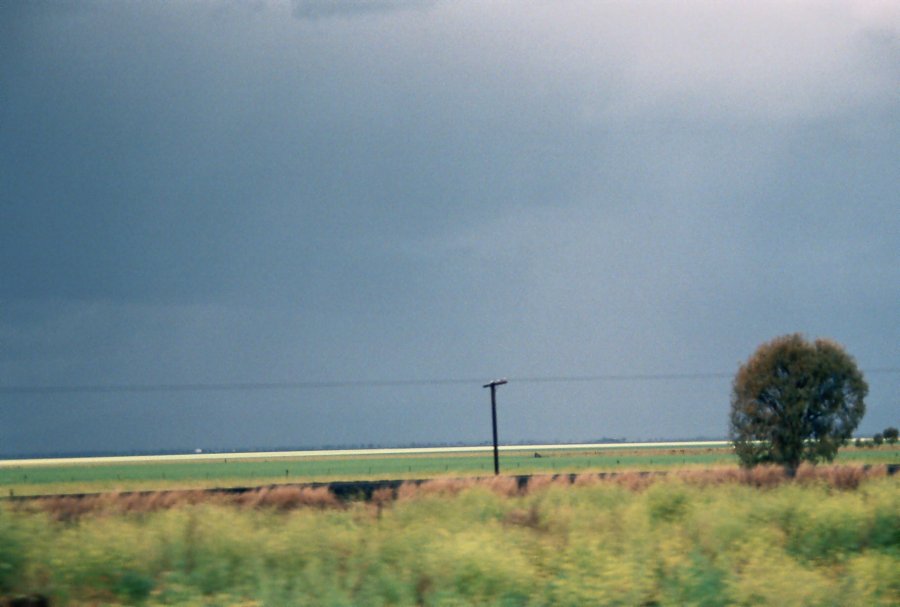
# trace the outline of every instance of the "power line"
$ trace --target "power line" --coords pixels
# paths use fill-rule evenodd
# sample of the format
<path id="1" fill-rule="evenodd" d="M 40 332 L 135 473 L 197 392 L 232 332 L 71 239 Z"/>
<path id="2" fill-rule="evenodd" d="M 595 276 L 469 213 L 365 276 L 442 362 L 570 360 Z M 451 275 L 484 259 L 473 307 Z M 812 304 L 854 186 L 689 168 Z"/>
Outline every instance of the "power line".
<path id="1" fill-rule="evenodd" d="M 708 372 L 706 373 L 680 373 L 658 374 L 613 374 L 578 376 L 557 376 L 513 378 L 509 379 L 518 383 L 563 383 L 586 382 L 615 381 L 650 381 L 673 380 L 709 379 L 728 378 L 733 377 L 734 373 L 716 372 Z"/>
<path id="2" fill-rule="evenodd" d="M 345 388 L 372 388 L 465 385 L 481 386 L 484 378 L 441 378 L 434 379 L 352 380 L 328 381 L 261 382 L 158 384 L 104 384 L 82 385 L 51 385 L 47 386 L 25 385 L 0 386 L 0 396 L 7 395 L 107 394 L 130 393 L 229 392 L 330 389 Z M 716 379 L 725 379 L 734 377 L 733 372 L 699 372 L 695 373 L 631 374 L 606 374 L 575 376 L 525 376 L 508 378 L 510 383 L 568 383 L 670 381 Z M 864 374 L 900 374 L 900 367 L 884 367 L 864 370 Z"/>
<path id="3" fill-rule="evenodd" d="M 426 380 L 364 380 L 330 381 L 280 382 L 193 383 L 181 384 L 125 384 L 54 386 L 0 386 L 0 395 L 13 394 L 67 394 L 90 393 L 138 393 L 183 392 L 246 391 L 319 389 L 362 387 L 400 387 L 466 384 L 479 383 L 480 379 L 430 379 Z"/>

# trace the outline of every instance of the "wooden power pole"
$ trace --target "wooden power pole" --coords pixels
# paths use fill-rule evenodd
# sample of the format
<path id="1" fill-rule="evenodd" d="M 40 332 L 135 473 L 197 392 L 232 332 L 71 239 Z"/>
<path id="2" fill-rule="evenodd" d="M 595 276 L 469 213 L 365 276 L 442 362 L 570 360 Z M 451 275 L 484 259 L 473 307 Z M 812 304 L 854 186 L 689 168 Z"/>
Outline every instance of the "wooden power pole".
<path id="1" fill-rule="evenodd" d="M 482 387 L 485 388 L 490 388 L 491 392 L 492 430 L 493 428 L 493 445 L 494 469 L 495 475 L 499 475 L 499 465 L 498 442 L 496 404 L 496 388 L 501 385 L 507 384 L 509 382 L 505 379 L 500 379 L 489 382 Z"/>

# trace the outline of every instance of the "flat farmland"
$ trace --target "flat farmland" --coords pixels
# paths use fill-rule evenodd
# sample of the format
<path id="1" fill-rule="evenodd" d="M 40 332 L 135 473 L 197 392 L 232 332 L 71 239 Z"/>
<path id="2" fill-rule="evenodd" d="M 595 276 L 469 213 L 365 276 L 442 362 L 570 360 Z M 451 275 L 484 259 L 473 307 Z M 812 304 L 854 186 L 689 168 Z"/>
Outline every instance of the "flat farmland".
<path id="1" fill-rule="evenodd" d="M 492 451 L 489 447 L 440 448 L 213 454 L 209 453 L 162 456 L 141 456 L 0 461 L 0 496 L 15 496 L 143 490 L 218 488 L 313 482 L 481 476 L 493 473 Z M 564 473 L 642 471 L 661 471 L 694 467 L 703 468 L 737 465 L 730 445 L 724 442 L 692 442 L 577 445 L 501 446 L 501 473 L 514 475 Z M 900 448 L 883 446 L 877 449 L 849 447 L 841 450 L 837 463 L 874 464 L 900 464 Z"/>

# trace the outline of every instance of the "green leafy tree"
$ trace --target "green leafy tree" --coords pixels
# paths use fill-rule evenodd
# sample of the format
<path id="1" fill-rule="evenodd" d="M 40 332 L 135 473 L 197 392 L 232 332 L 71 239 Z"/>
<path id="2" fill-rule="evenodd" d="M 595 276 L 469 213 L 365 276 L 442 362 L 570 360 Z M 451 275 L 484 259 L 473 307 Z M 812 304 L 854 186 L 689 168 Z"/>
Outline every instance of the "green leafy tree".
<path id="1" fill-rule="evenodd" d="M 881 433 L 877 433 L 873 435 L 873 444 L 876 446 L 880 446 L 884 443 L 884 438 L 882 434 Z"/>
<path id="2" fill-rule="evenodd" d="M 891 445 L 895 444 L 898 440 L 898 429 L 895 427 L 888 427 L 882 433 L 885 440 Z"/>
<path id="3" fill-rule="evenodd" d="M 832 461 L 841 445 L 846 444 L 866 411 L 864 401 L 868 387 L 853 358 L 837 343 L 822 338 L 810 343 L 797 333 L 780 337 L 764 344 L 740 367 L 733 382 L 731 402 L 730 435 L 741 464 L 748 467 L 761 463 L 775 463 L 795 468 L 801 461 Z"/>

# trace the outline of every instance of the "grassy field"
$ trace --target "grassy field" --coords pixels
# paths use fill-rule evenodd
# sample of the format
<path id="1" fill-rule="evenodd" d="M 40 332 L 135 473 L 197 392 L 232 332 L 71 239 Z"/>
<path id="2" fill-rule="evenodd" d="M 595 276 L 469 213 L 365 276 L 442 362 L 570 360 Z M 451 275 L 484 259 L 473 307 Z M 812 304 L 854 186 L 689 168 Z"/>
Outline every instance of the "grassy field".
<path id="1" fill-rule="evenodd" d="M 369 455 L 364 454 L 296 457 L 262 457 L 249 459 L 221 456 L 192 459 L 121 463 L 20 463 L 8 461 L 0 465 L 0 496 L 187 488 L 247 486 L 318 481 L 423 478 L 488 475 L 494 471 L 490 451 L 481 452 Z M 610 472 L 639 469 L 646 471 L 731 465 L 737 463 L 729 447 L 662 447 L 642 447 L 579 449 L 550 449 L 507 451 L 501 454 L 501 470 L 507 474 Z M 900 463 L 900 448 L 883 446 L 877 449 L 848 447 L 842 450 L 837 461 L 841 463 Z"/>
<path id="2" fill-rule="evenodd" d="M 616 606 L 895 606 L 900 604 L 900 484 L 895 477 L 874 477 L 859 484 L 807 472 L 790 483 L 767 469 L 738 481 L 734 473 L 704 473 L 698 470 L 660 479 L 624 474 L 610 481 L 583 474 L 575 485 L 538 476 L 523 493 L 510 478 L 470 481 L 437 479 L 423 486 L 408 485 L 373 502 L 340 504 L 321 496 L 312 506 L 283 508 L 285 495 L 301 495 L 301 489 L 275 489 L 283 498 L 226 504 L 217 502 L 170 504 L 162 509 L 137 508 L 138 501 L 98 499 L 99 509 L 73 517 L 64 510 L 43 509 L 34 503 L 0 504 L 0 597 L 39 592 L 55 605 L 311 606 L 346 607 L 497 605 L 511 607 L 611 605 Z M 48 504 L 72 504 L 61 497 Z"/>

